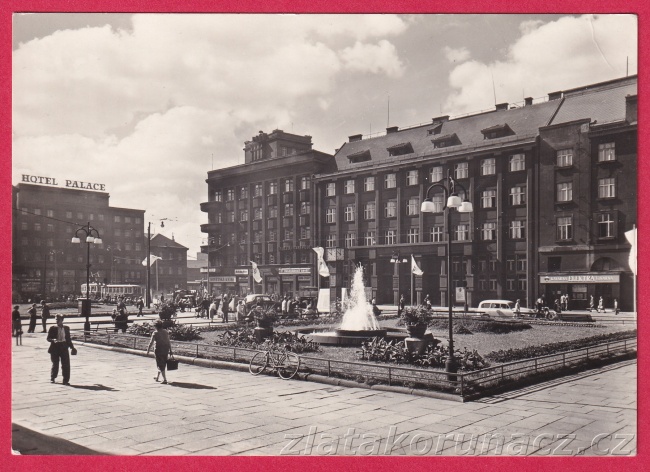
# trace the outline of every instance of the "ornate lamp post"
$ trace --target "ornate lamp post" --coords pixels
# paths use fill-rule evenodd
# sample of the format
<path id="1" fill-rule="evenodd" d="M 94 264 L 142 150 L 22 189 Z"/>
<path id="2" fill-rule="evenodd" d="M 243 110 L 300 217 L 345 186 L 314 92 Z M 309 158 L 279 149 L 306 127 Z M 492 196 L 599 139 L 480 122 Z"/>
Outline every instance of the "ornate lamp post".
<path id="1" fill-rule="evenodd" d="M 446 202 L 444 209 L 446 215 L 447 237 L 447 295 L 449 327 L 449 355 L 445 366 L 446 372 L 457 372 L 457 367 L 453 355 L 454 351 L 453 342 L 452 289 L 452 270 L 451 243 L 452 239 L 451 210 L 455 208 L 458 212 L 463 213 L 473 212 L 473 204 L 466 199 L 467 193 L 466 189 L 458 183 L 448 174 L 446 187 L 443 183 L 435 183 L 428 187 L 425 198 L 421 206 L 421 212 L 428 213 L 434 213 L 436 209 L 431 197 L 432 190 L 439 189 L 443 191 Z M 463 202 L 457 193 L 456 186 L 462 190 L 465 199 Z"/>
<path id="2" fill-rule="evenodd" d="M 98 231 L 88 223 L 87 225 L 80 228 L 75 232 L 75 237 L 72 238 L 71 242 L 75 244 L 81 243 L 81 239 L 79 235 L 85 235 L 85 241 L 87 245 L 87 262 L 86 266 L 87 270 L 86 279 L 86 299 L 82 301 L 82 316 L 85 316 L 84 331 L 86 332 L 90 332 L 90 324 L 89 317 L 91 313 L 91 307 L 90 290 L 89 286 L 90 282 L 90 244 L 103 244 Z"/>

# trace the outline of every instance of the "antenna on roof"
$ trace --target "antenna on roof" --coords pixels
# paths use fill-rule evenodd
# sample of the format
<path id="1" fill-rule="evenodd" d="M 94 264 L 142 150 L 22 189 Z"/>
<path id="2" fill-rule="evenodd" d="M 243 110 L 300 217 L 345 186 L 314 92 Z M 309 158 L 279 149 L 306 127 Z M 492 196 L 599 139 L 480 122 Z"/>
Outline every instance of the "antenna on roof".
<path id="1" fill-rule="evenodd" d="M 387 129 L 390 125 L 390 95 L 388 94 L 388 99 L 387 116 Z"/>
<path id="2" fill-rule="evenodd" d="M 629 69 L 629 56 L 626 56 L 626 77 L 628 77 Z"/>
<path id="3" fill-rule="evenodd" d="M 494 79 L 493 72 L 491 72 L 492 79 L 493 91 L 494 97 L 494 101 L 495 107 L 497 102 L 496 95 L 495 84 Z"/>

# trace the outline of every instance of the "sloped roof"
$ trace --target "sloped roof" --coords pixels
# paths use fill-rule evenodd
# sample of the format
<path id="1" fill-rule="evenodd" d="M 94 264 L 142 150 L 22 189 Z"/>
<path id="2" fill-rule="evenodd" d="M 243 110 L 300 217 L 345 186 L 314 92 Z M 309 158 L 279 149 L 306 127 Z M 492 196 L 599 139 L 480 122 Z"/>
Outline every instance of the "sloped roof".
<path id="1" fill-rule="evenodd" d="M 550 124 L 559 124 L 584 119 L 596 120 L 599 124 L 624 120 L 626 115 L 626 95 L 637 95 L 637 80 L 634 76 L 628 78 L 582 88 L 565 91 L 563 103 L 558 112 Z"/>
<path id="2" fill-rule="evenodd" d="M 443 122 L 440 133 L 444 135 L 451 135 L 456 134 L 461 143 L 458 148 L 467 148 L 491 146 L 500 142 L 509 142 L 518 137 L 538 134 L 539 127 L 546 126 L 560 104 L 559 100 L 506 110 L 501 110 L 458 118 Z M 352 169 L 358 167 L 365 167 L 374 163 L 396 159 L 389 156 L 388 149 L 403 143 L 410 142 L 415 152 L 404 157 L 417 157 L 423 155 L 446 155 L 456 147 L 436 148 L 432 140 L 433 136 L 427 131 L 432 128 L 432 122 L 428 124 L 387 134 L 383 136 L 345 143 L 334 156 L 339 170 Z M 481 130 L 500 125 L 507 123 L 516 135 L 500 138 L 485 140 Z M 355 163 L 349 161 L 348 157 L 369 150 L 371 157 L 370 161 Z"/>
<path id="3" fill-rule="evenodd" d="M 166 247 L 183 249 L 188 250 L 188 248 L 180 244 L 174 240 L 170 239 L 165 236 L 161 234 L 157 234 L 152 237 L 151 242 L 151 247 Z"/>

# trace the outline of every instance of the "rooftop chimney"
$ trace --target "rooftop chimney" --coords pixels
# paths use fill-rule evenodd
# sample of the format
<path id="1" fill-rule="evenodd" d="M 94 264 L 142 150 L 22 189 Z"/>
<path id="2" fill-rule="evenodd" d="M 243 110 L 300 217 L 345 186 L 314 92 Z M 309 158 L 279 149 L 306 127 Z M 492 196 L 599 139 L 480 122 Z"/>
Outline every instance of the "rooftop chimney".
<path id="1" fill-rule="evenodd" d="M 525 106 L 529 106 L 533 104 L 533 97 L 527 97 L 523 100 L 525 101 Z"/>
<path id="2" fill-rule="evenodd" d="M 445 115 L 441 116 L 432 118 L 432 122 L 434 123 L 439 122 L 445 122 L 449 121 L 449 115 Z"/>
<path id="3" fill-rule="evenodd" d="M 397 126 L 392 126 L 394 127 L 390 127 L 386 128 L 386 133 L 389 134 L 397 132 L 399 129 L 399 127 Z"/>
<path id="4" fill-rule="evenodd" d="M 359 134 L 355 135 L 349 136 L 349 141 L 350 143 L 363 140 L 362 139 L 362 134 Z"/>
<path id="5" fill-rule="evenodd" d="M 626 95 L 626 121 L 629 123 L 633 123 L 637 122 L 637 95 Z"/>
<path id="6" fill-rule="evenodd" d="M 508 104 L 507 102 L 505 103 L 496 104 L 496 109 L 497 111 L 506 110 L 508 109 Z"/>
<path id="7" fill-rule="evenodd" d="M 556 100 L 562 98 L 563 92 L 561 91 L 556 91 L 558 92 L 553 92 L 548 94 L 548 97 L 549 101 Z"/>

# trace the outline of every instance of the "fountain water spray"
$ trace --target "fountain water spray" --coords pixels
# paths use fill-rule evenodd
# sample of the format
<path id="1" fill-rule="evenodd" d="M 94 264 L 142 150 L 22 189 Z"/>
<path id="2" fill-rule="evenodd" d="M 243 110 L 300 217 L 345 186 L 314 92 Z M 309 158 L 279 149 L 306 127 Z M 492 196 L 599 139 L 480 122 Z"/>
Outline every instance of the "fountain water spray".
<path id="1" fill-rule="evenodd" d="M 340 329 L 348 331 L 375 330 L 381 329 L 372 310 L 372 305 L 367 301 L 363 277 L 363 268 L 359 265 L 355 271 L 348 305 L 343 317 Z"/>

